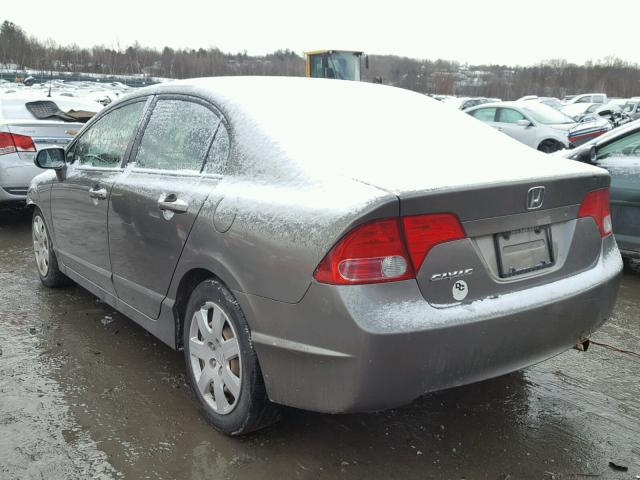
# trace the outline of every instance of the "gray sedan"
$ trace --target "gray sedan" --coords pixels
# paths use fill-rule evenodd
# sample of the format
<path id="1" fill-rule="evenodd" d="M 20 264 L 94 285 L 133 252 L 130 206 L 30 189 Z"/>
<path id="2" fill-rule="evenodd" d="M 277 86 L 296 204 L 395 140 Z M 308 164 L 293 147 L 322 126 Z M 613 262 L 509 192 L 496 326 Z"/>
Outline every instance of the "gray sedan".
<path id="1" fill-rule="evenodd" d="M 65 149 L 55 148 L 39 151 L 35 163 L 48 170 L 32 181 L 27 200 L 33 211 L 33 238 L 38 275 L 46 286 L 57 287 L 75 281 L 176 349 L 183 350 L 188 377 L 209 422 L 227 434 L 242 434 L 267 425 L 279 418 L 279 404 L 332 413 L 377 410 L 406 404 L 422 394 L 505 374 L 551 357 L 584 340 L 606 320 L 614 304 L 622 263 L 612 234 L 608 206 L 609 174 L 593 166 L 546 156 L 513 141 L 480 122 L 420 94 L 381 85 L 317 79 L 239 77 L 182 81 L 142 89 L 100 112 Z"/>

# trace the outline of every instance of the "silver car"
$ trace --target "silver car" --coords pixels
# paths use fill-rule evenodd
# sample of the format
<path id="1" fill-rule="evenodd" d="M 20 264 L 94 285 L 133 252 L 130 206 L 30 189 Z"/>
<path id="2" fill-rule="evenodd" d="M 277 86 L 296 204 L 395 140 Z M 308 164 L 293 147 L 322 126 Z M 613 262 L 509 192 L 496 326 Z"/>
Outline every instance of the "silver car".
<path id="1" fill-rule="evenodd" d="M 78 99 L 59 96 L 47 97 L 46 93 L 34 91 L 0 94 L 0 204 L 15 203 L 24 204 L 28 187 L 33 177 L 41 172 L 33 163 L 37 150 L 53 145 L 62 146 L 67 144 L 89 118 L 103 107 L 99 104 Z"/>
<path id="2" fill-rule="evenodd" d="M 278 419 L 278 404 L 325 412 L 371 411 L 403 405 L 428 392 L 502 375 L 548 358 L 584 341 L 606 320 L 615 302 L 622 262 L 611 232 L 608 204 L 609 174 L 592 166 L 541 154 L 424 95 L 386 86 L 318 79 L 238 77 L 182 81 L 145 88 L 109 106 L 88 124 L 67 148 L 40 151 L 35 161 L 48 171 L 34 179 L 27 200 L 33 211 L 33 237 L 38 275 L 46 286 L 57 287 L 75 281 L 173 347 L 184 351 L 187 374 L 208 421 L 227 434 L 242 434 L 269 424 Z"/>
<path id="3" fill-rule="evenodd" d="M 560 150 L 577 146 L 610 130 L 611 126 L 609 122 L 603 119 L 596 119 L 580 124 L 566 114 L 547 105 L 529 100 L 524 101 L 504 102 L 496 104 L 485 104 L 466 110 L 469 115 L 492 126 L 499 131 L 533 148 L 546 153 L 550 153 Z"/>

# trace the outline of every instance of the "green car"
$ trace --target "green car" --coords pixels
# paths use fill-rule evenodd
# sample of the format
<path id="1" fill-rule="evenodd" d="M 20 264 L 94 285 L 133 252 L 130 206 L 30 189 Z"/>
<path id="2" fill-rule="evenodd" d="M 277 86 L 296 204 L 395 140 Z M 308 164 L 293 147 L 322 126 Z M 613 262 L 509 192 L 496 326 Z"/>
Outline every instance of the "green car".
<path id="1" fill-rule="evenodd" d="M 619 248 L 626 263 L 632 260 L 640 260 L 640 119 L 601 136 L 574 150 L 563 151 L 559 154 L 568 158 L 594 164 L 609 171 L 611 176 L 610 203 L 613 231 Z"/>

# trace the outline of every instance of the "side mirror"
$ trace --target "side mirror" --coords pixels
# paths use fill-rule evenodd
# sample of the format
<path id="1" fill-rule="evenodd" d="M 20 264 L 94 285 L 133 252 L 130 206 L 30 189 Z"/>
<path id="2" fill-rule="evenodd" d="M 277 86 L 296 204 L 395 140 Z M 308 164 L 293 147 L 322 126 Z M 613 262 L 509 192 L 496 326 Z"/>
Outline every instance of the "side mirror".
<path id="1" fill-rule="evenodd" d="M 55 147 L 45 148 L 38 151 L 34 161 L 35 165 L 43 169 L 62 170 L 66 166 L 65 159 L 65 151 L 63 148 Z"/>
<path id="2" fill-rule="evenodd" d="M 532 124 L 529 120 L 525 119 L 521 119 L 516 122 L 516 124 L 519 126 L 526 127 L 530 127 Z"/>
<path id="3" fill-rule="evenodd" d="M 597 161 L 597 149 L 596 145 L 591 145 L 590 149 L 582 149 L 577 155 L 574 159 L 581 162 L 586 163 L 593 164 L 595 165 Z"/>

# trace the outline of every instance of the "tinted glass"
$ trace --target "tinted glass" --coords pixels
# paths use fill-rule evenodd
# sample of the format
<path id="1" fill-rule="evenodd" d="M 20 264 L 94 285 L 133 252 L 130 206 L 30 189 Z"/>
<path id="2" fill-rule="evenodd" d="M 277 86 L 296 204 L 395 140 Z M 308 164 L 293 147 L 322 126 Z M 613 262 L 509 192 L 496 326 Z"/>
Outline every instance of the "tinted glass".
<path id="1" fill-rule="evenodd" d="M 87 166 L 112 168 L 119 167 L 122 161 L 129 142 L 138 126 L 145 102 L 141 101 L 124 106 L 110 112 L 100 119 L 83 134 L 75 145 L 73 153 L 73 160 Z"/>
<path id="2" fill-rule="evenodd" d="M 220 119 L 208 108 L 198 103 L 182 100 L 160 99 L 155 106 L 136 155 L 136 167 L 169 170 L 191 171 L 200 172 L 208 149 Z"/>
<path id="3" fill-rule="evenodd" d="M 229 155 L 230 145 L 229 135 L 224 123 L 220 122 L 208 155 L 206 164 L 204 170 L 205 173 L 222 173 L 226 165 L 227 159 Z"/>
<path id="4" fill-rule="evenodd" d="M 640 132 L 635 132 L 620 139 L 614 141 L 598 149 L 598 160 L 601 160 L 613 157 L 640 157 Z"/>
<path id="5" fill-rule="evenodd" d="M 498 122 L 505 123 L 511 123 L 515 124 L 520 120 L 526 119 L 521 113 L 515 110 L 511 109 L 503 109 L 499 109 Z"/>
<path id="6" fill-rule="evenodd" d="M 496 112 L 496 108 L 483 108 L 472 112 L 471 111 L 471 115 L 480 120 L 486 122 L 493 122 L 495 117 Z"/>

